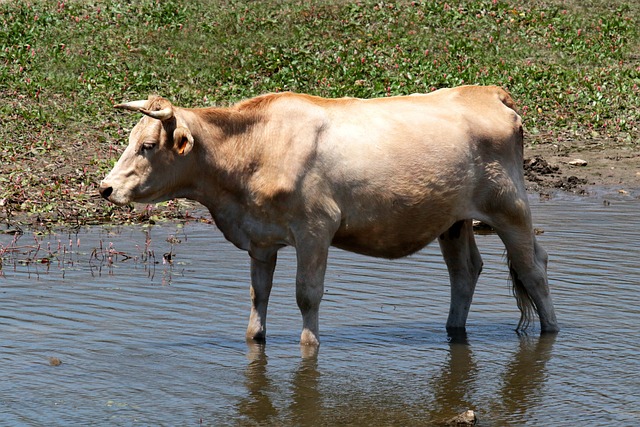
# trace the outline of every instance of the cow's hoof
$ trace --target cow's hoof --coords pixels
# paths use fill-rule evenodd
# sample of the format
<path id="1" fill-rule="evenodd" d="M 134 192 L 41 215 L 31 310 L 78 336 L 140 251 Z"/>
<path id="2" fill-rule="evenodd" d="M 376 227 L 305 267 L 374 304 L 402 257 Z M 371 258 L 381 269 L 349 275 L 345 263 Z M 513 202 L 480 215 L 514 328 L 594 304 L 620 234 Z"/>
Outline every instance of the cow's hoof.
<path id="1" fill-rule="evenodd" d="M 302 331 L 300 343 L 303 346 L 311 346 L 316 347 L 320 345 L 317 335 L 310 331 L 306 329 Z"/>
<path id="2" fill-rule="evenodd" d="M 266 332 L 265 330 L 253 331 L 247 330 L 246 337 L 247 341 L 252 341 L 260 343 L 264 343 L 266 340 Z"/>

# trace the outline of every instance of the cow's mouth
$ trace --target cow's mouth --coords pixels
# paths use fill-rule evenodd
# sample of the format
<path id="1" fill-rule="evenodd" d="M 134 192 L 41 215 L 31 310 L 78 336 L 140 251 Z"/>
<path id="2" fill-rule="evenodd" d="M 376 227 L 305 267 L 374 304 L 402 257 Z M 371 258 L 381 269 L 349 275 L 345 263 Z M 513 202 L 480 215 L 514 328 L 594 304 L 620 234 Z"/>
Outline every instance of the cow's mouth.
<path id="1" fill-rule="evenodd" d="M 118 206 L 122 206 L 126 204 L 127 203 L 122 202 L 122 200 L 118 200 L 119 198 L 118 197 L 114 197 L 114 190 L 112 186 L 102 185 L 101 185 L 99 189 L 99 192 L 101 196 L 102 197 L 106 200 Z"/>

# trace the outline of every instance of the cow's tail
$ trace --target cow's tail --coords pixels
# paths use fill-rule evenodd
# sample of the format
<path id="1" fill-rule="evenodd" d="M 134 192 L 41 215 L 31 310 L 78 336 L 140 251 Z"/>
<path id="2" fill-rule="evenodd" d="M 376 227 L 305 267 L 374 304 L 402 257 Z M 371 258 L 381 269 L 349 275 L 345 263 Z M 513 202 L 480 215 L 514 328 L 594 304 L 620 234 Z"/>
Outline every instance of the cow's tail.
<path id="1" fill-rule="evenodd" d="M 526 289 L 522 281 L 518 277 L 516 272 L 509 261 L 509 269 L 513 295 L 514 295 L 518 307 L 520 311 L 521 315 L 516 331 L 523 332 L 527 330 L 532 325 L 537 309 L 535 303 Z"/>

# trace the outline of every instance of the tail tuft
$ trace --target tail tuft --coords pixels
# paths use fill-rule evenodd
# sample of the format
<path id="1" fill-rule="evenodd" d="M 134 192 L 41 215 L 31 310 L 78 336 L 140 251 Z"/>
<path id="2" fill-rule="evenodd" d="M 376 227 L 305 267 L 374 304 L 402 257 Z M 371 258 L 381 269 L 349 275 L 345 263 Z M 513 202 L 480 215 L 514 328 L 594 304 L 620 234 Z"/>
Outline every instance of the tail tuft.
<path id="1" fill-rule="evenodd" d="M 520 332 L 524 332 L 531 326 L 537 311 L 537 307 L 521 281 L 518 279 L 516 271 L 512 268 L 510 260 L 509 262 L 509 268 L 512 285 L 512 292 L 516 300 L 519 309 L 521 313 L 521 317 L 517 326 L 516 331 Z"/>

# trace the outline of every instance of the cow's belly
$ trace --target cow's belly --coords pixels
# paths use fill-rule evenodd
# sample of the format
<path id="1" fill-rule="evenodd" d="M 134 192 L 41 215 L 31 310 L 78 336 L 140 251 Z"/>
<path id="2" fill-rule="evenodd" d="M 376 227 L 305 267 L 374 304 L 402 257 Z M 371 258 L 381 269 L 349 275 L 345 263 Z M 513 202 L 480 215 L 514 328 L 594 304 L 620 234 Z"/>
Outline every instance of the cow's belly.
<path id="1" fill-rule="evenodd" d="M 409 239 L 400 241 L 396 240 L 392 241 L 380 241 L 382 240 L 373 241 L 373 238 L 365 238 L 361 236 L 347 235 L 343 235 L 334 237 L 332 245 L 341 249 L 365 255 L 376 257 L 392 259 L 404 257 L 412 254 L 420 250 L 433 240 L 433 238 L 420 240 L 416 239 Z"/>
<path id="2" fill-rule="evenodd" d="M 455 222 L 455 218 L 444 215 L 436 219 L 423 218 L 417 219 L 410 215 L 406 217 L 393 216 L 363 224 L 343 223 L 331 242 L 333 246 L 349 251 L 371 256 L 393 259 L 408 256 L 422 249 L 450 227 Z"/>

